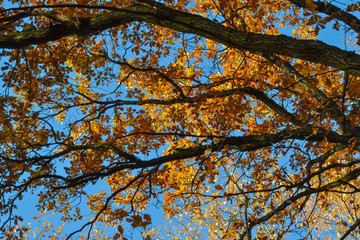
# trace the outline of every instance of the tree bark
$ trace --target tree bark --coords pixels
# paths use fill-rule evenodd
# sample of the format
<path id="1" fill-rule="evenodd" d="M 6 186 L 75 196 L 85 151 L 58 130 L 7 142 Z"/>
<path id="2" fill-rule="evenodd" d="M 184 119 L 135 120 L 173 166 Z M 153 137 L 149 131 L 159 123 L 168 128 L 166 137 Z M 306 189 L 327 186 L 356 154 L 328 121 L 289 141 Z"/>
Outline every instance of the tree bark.
<path id="1" fill-rule="evenodd" d="M 134 4 L 132 6 L 89 18 L 80 17 L 73 21 L 67 21 L 41 29 L 25 32 L 16 32 L 10 35 L 0 37 L 0 48 L 12 48 L 10 49 L 22 48 L 31 45 L 44 43 L 56 40 L 67 36 L 76 35 L 87 35 L 94 34 L 107 29 L 137 21 L 144 22 L 172 29 L 179 32 L 195 34 L 233 48 L 244 50 L 255 53 L 268 53 L 286 56 L 321 64 L 345 71 L 356 76 L 360 76 L 360 55 L 353 52 L 343 50 L 337 47 L 329 45 L 321 41 L 313 40 L 300 40 L 284 35 L 270 35 L 247 32 L 230 28 L 204 17 L 172 9 L 164 6 L 158 8 L 140 4 Z"/>

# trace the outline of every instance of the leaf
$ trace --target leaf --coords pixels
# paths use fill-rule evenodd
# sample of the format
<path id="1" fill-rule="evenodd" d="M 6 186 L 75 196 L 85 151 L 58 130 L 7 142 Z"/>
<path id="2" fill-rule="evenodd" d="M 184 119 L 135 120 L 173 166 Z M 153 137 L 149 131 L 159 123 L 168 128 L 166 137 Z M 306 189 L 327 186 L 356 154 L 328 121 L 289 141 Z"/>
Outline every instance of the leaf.
<path id="1" fill-rule="evenodd" d="M 316 10 L 317 6 L 314 2 L 313 0 L 306 0 L 306 8 L 311 11 L 315 11 Z"/>
<path id="2" fill-rule="evenodd" d="M 212 151 L 210 150 L 212 149 L 206 149 L 204 153 L 206 155 L 210 155 Z"/>
<path id="3" fill-rule="evenodd" d="M 359 212 L 360 173 L 357 159 L 359 146 L 356 134 L 351 132 L 360 122 L 359 108 L 360 56 L 353 46 L 360 38 L 345 39 L 339 27 L 358 33 L 358 15 L 347 13 L 358 10 L 358 4 L 343 1 L 342 5 L 333 0 L 323 3 L 311 0 L 273 1 L 190 1 L 117 0 L 101 1 L 77 0 L 54 6 L 54 1 L 27 0 L 3 3 L 1 11 L 2 35 L 0 39 L 1 57 L 0 131 L 1 191 L 0 213 L 4 224 L 0 238 L 9 239 L 39 238 L 64 239 L 68 237 L 83 239 L 125 239 L 129 236 L 135 239 L 158 239 L 162 238 L 195 239 L 210 238 L 242 239 L 250 233 L 254 239 L 277 238 L 291 238 L 291 232 L 310 232 L 313 239 L 333 238 L 337 232 L 346 233 L 359 222 L 354 213 Z M 358 231 L 351 231 L 352 238 L 360 239 Z"/>

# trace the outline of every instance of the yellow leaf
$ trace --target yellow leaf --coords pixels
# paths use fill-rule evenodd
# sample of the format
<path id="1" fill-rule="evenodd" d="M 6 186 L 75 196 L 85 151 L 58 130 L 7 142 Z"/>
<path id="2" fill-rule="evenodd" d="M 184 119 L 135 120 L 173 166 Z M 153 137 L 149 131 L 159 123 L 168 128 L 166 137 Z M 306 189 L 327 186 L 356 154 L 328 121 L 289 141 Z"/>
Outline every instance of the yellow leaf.
<path id="1" fill-rule="evenodd" d="M 205 155 L 207 155 L 211 154 L 212 150 L 211 152 L 211 149 L 206 149 L 204 152 Z"/>
<path id="2" fill-rule="evenodd" d="M 315 5 L 313 1 L 314 0 L 306 0 L 306 8 L 311 11 L 314 11 L 317 7 L 316 3 Z"/>

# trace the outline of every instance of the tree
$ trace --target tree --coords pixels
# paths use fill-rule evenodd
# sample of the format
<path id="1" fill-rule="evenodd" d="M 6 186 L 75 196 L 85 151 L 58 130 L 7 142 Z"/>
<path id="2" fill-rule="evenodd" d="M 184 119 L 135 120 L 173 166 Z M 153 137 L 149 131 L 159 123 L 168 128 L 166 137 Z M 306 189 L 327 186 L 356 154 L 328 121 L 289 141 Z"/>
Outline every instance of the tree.
<path id="1" fill-rule="evenodd" d="M 333 238 L 359 238 L 360 145 L 359 138 L 360 57 L 357 53 L 360 36 L 359 4 L 351 1 L 336 5 L 338 1 L 288 0 L 246 0 L 156 1 L 150 0 L 99 1 L 89 0 L 55 1 L 25 0 L 2 4 L 0 21 L 2 33 L 0 37 L 2 93 L 0 99 L 1 218 L 1 237 L 8 239 L 32 238 L 36 227 L 24 220 L 20 208 L 29 197 L 36 197 L 38 213 L 33 214 L 45 227 L 36 236 L 41 239 L 83 238 L 91 239 L 126 239 L 131 228 L 140 229 L 145 239 L 157 238 L 164 233 L 151 225 L 152 216 L 144 211 L 153 204 L 161 202 L 165 217 L 173 220 L 178 219 L 178 225 L 170 224 L 171 231 L 179 231 L 173 238 L 205 235 L 208 239 L 281 239 L 287 236 Z M 344 48 L 330 45 L 317 39 L 322 32 L 345 36 Z M 41 217 L 45 212 L 57 215 L 62 226 Z M 77 225 L 75 230 L 65 231 L 65 226 Z M 84 210 L 84 200 L 92 214 Z M 281 31 L 285 27 L 294 31 Z"/>

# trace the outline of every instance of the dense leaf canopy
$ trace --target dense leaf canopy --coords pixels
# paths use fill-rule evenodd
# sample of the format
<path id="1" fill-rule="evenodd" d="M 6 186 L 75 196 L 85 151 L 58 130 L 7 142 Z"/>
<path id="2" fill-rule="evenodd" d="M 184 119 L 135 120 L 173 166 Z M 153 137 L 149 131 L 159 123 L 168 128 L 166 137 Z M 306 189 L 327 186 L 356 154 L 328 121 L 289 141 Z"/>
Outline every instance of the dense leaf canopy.
<path id="1" fill-rule="evenodd" d="M 17 0 L 2 3 L 0 11 L 1 86 L 0 105 L 0 192 L 0 239 L 129 239 L 135 231 L 146 239 L 279 239 L 291 237 L 306 239 L 323 238 L 360 239 L 360 153 L 360 127 L 360 56 L 357 52 L 360 39 L 359 3 L 354 1 L 272 0 L 167 0 L 156 2 L 152 0 Z M 35 199 L 36 203 L 30 219 L 25 213 L 26 203 Z M 167 224 L 159 225 L 153 219 L 162 211 Z M 329 37 L 317 40 L 322 34 Z"/>

